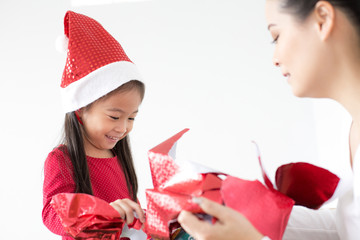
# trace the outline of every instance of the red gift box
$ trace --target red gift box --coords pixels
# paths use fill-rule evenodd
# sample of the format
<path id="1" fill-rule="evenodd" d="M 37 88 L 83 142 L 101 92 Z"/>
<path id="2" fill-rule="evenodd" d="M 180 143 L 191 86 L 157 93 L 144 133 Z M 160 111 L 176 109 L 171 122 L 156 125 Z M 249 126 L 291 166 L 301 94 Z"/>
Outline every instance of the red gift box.
<path id="1" fill-rule="evenodd" d="M 202 196 L 232 208 L 243 214 L 260 232 L 274 240 L 280 240 L 285 230 L 293 205 L 296 204 L 317 209 L 332 196 L 340 180 L 337 176 L 326 170 L 307 163 L 291 163 L 279 167 L 276 173 L 276 189 L 266 174 L 261 162 L 260 153 L 258 158 L 263 174 L 265 185 L 258 181 L 250 181 L 237 178 L 212 170 L 193 162 L 177 162 L 174 155 L 176 143 L 189 129 L 185 129 L 172 137 L 150 150 L 148 154 L 154 189 L 146 190 L 147 207 L 146 224 L 146 232 L 157 239 L 170 239 L 171 235 L 170 224 L 174 222 L 182 209 L 196 213 L 203 213 L 199 206 L 192 201 L 192 197 Z"/>

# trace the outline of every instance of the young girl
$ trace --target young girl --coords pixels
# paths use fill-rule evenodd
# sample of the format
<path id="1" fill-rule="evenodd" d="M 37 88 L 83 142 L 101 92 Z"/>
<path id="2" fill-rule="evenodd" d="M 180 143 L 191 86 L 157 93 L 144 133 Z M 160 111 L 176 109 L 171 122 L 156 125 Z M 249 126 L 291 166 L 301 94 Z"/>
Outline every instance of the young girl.
<path id="1" fill-rule="evenodd" d="M 59 193 L 84 193 L 93 195 L 110 203 L 129 224 L 134 221 L 134 211 L 141 222 L 145 221 L 144 214 L 137 200 L 138 184 L 130 148 L 128 135 L 131 130 L 140 105 L 143 99 L 145 89 L 137 70 L 135 66 L 127 56 L 119 43 L 96 21 L 84 15 L 70 11 L 66 13 L 64 22 L 67 47 L 67 60 L 61 84 L 65 112 L 64 137 L 63 143 L 50 152 L 46 160 L 44 171 L 43 200 L 44 205 L 42 215 L 44 224 L 55 234 L 62 235 L 64 239 L 73 239 L 66 236 L 58 216 L 50 204 L 52 197 Z"/>
<path id="2" fill-rule="evenodd" d="M 300 97 L 329 98 L 339 102 L 352 116 L 352 123 L 349 138 L 350 159 L 343 163 L 352 168 L 353 176 L 353 185 L 339 198 L 336 215 L 327 217 L 319 216 L 320 211 L 316 211 L 308 218 L 300 219 L 302 229 L 297 229 L 299 238 L 290 239 L 334 239 L 351 240 L 360 239 L 360 155 L 359 150 L 360 136 L 360 0 L 330 0 L 326 1 L 310 0 L 266 0 L 266 16 L 269 30 L 275 44 L 274 63 L 286 78 L 296 96 Z M 219 221 L 213 225 L 200 221 L 194 216 L 187 212 L 182 212 L 178 219 L 184 229 L 198 240 L 205 239 L 260 239 L 264 237 L 258 232 L 244 216 L 235 211 L 205 199 L 200 199 L 200 206 L 208 213 L 216 217 Z M 306 234 L 313 232 L 317 225 L 325 228 L 309 235 Z M 325 227 L 334 226 L 331 233 Z M 291 216 L 290 223 L 292 218 L 298 216 Z M 292 224 L 296 224 L 295 220 Z"/>

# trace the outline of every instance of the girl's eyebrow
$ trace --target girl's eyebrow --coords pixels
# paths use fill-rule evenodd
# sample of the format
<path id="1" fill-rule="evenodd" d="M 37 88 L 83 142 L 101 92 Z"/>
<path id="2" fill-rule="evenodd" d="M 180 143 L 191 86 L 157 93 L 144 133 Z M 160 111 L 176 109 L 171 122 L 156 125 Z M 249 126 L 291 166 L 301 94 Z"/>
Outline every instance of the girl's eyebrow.
<path id="1" fill-rule="evenodd" d="M 125 112 L 121 109 L 117 108 L 111 108 L 106 110 L 109 110 L 107 111 L 118 112 L 123 113 Z M 133 112 L 133 114 L 138 113 L 138 110 L 137 110 Z"/>

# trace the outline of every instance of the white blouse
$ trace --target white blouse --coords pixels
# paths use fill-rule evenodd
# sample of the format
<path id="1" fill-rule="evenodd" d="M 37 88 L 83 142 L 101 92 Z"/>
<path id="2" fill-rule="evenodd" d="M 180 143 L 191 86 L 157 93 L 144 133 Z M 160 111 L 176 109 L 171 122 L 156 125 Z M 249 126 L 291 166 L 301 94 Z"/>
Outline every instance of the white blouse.
<path id="1" fill-rule="evenodd" d="M 336 214 L 336 227 L 339 235 L 341 239 L 347 240 L 351 240 L 360 239 L 360 148 L 358 148 L 352 162 L 353 181 L 353 187 L 349 189 L 346 193 L 339 197 Z"/>
<path id="2" fill-rule="evenodd" d="M 358 147 L 352 163 L 352 171 L 349 171 L 349 174 L 341 176 L 341 180 L 337 189 L 334 195 L 338 195 L 338 203 L 336 209 L 329 209 L 323 208 L 319 210 L 313 210 L 297 206 L 294 207 L 292 212 L 285 232 L 282 240 L 312 239 L 323 240 L 360 240 L 360 147 Z M 348 150 L 347 155 L 347 159 L 349 159 L 350 153 Z M 350 161 L 348 161 L 349 167 L 350 165 Z"/>

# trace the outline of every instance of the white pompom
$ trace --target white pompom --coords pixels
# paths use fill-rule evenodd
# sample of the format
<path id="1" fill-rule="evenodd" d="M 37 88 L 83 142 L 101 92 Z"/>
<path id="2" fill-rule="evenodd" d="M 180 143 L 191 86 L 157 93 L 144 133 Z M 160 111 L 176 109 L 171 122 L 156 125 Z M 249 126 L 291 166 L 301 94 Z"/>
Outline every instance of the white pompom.
<path id="1" fill-rule="evenodd" d="M 61 35 L 57 37 L 56 42 L 56 50 L 60 52 L 61 53 L 67 53 L 68 47 L 68 42 L 69 40 L 66 35 Z"/>

